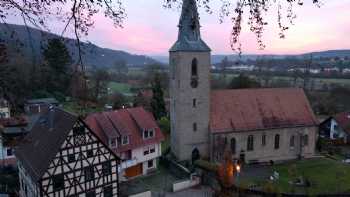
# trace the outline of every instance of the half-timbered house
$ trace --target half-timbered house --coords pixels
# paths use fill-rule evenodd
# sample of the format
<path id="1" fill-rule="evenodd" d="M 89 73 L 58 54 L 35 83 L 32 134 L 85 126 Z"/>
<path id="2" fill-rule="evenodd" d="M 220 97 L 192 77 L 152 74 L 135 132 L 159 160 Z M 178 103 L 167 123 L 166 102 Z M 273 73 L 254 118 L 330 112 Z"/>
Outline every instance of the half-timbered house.
<path id="1" fill-rule="evenodd" d="M 30 197 L 39 196 L 49 196 L 58 197 L 71 196 L 88 197 L 99 196 L 103 197 L 118 196 L 118 175 L 117 171 L 119 159 L 89 128 L 80 118 L 67 112 L 55 107 L 51 107 L 48 112 L 42 115 L 36 123 L 31 131 L 25 138 L 22 143 L 15 151 L 19 171 L 20 189 L 20 196 Z"/>

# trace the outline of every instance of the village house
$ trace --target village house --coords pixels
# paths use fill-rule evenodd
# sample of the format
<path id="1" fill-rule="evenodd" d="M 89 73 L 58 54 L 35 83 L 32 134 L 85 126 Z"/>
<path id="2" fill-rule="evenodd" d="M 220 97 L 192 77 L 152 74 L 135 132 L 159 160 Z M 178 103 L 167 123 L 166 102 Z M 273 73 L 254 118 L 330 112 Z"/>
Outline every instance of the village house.
<path id="1" fill-rule="evenodd" d="M 229 150 L 233 153 L 234 157 L 246 162 L 261 162 L 292 159 L 300 157 L 311 157 L 314 153 L 317 134 L 317 121 L 302 89 L 263 89 L 210 91 L 211 50 L 201 38 L 198 12 L 195 0 L 184 0 L 179 25 L 178 39 L 170 49 L 170 88 L 171 150 L 179 161 L 188 160 L 195 160 L 201 157 L 216 161 L 221 161 L 224 151 Z"/>
<path id="2" fill-rule="evenodd" d="M 40 116 L 30 132 L 15 151 L 19 173 L 20 188 L 19 195 L 23 197 L 52 196 L 78 196 L 83 197 L 102 196 L 106 197 L 119 196 L 118 174 L 117 172 L 119 159 L 99 137 L 93 133 L 83 120 L 76 116 L 55 107 L 50 107 L 48 111 Z"/>
<path id="3" fill-rule="evenodd" d="M 324 121 L 320 124 L 320 137 L 322 137 L 326 139 L 333 140 L 345 143 L 349 143 L 350 141 L 350 112 L 343 112 L 330 117 Z"/>
<path id="4" fill-rule="evenodd" d="M 38 117 L 39 116 L 33 116 L 29 117 L 23 116 L 15 116 L 17 117 L 4 118 L 0 118 L 0 166 L 15 166 L 16 164 L 16 158 L 14 152 L 15 148 L 24 137 L 26 135 L 29 133 Z"/>
<path id="5" fill-rule="evenodd" d="M 120 157 L 122 161 L 119 168 L 120 178 L 121 181 L 127 180 L 134 177 L 147 174 L 157 169 L 157 160 L 161 155 L 161 142 L 165 139 L 152 114 L 141 107 L 137 107 L 133 108 L 122 109 L 115 111 L 106 112 L 91 114 L 86 118 L 86 122 L 92 130 L 94 132 Z"/>

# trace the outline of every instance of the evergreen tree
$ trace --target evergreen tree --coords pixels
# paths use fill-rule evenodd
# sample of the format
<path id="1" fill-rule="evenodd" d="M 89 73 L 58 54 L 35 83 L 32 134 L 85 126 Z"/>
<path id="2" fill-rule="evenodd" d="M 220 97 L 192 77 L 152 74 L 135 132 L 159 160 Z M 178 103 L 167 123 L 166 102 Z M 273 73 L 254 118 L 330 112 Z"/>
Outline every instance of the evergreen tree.
<path id="1" fill-rule="evenodd" d="M 71 57 L 64 43 L 59 39 L 52 39 L 48 41 L 47 48 L 43 52 L 45 62 L 42 68 L 42 73 L 44 81 L 42 81 L 45 85 L 45 89 L 50 92 L 59 91 L 57 92 L 67 93 L 71 77 L 70 67 L 72 62 Z"/>
<path id="2" fill-rule="evenodd" d="M 163 95 L 164 95 L 163 90 L 161 86 L 160 74 L 158 73 L 156 74 L 155 75 L 154 80 L 152 84 L 152 88 L 153 96 L 151 102 L 151 106 L 154 117 L 158 120 L 165 116 L 166 116 L 167 113 L 166 112 L 165 103 Z"/>

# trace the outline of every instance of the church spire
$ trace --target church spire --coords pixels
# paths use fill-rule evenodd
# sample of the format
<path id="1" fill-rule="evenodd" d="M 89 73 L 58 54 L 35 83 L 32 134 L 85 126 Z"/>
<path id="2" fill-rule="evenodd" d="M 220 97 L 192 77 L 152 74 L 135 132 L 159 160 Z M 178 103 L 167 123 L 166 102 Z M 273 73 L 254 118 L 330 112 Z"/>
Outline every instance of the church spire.
<path id="1" fill-rule="evenodd" d="M 182 10 L 181 17 L 179 23 L 179 28 L 178 39 L 177 41 L 170 50 L 171 51 L 210 51 L 210 48 L 202 41 L 200 33 L 200 29 L 199 16 L 196 3 L 196 0 L 183 0 Z"/>

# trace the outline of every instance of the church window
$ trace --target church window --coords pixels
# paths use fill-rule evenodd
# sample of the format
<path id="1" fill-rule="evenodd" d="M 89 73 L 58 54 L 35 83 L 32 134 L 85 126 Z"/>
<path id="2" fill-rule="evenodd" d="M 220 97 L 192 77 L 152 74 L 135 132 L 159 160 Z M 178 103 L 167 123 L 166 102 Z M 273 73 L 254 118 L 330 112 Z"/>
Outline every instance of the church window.
<path id="1" fill-rule="evenodd" d="M 304 135 L 303 140 L 303 145 L 306 146 L 308 145 L 308 135 Z"/>
<path id="2" fill-rule="evenodd" d="M 293 136 L 291 136 L 290 141 L 290 147 L 293 148 L 294 148 L 295 144 L 295 137 Z"/>
<path id="3" fill-rule="evenodd" d="M 198 65 L 197 60 L 195 57 L 192 61 L 191 70 L 191 76 L 193 77 L 197 77 L 198 76 L 197 63 Z"/>
<path id="4" fill-rule="evenodd" d="M 247 151 L 253 151 L 254 149 L 254 139 L 253 135 L 249 135 L 248 137 L 247 146 Z"/>
<path id="5" fill-rule="evenodd" d="M 197 123 L 193 123 L 193 131 L 197 131 Z"/>
<path id="6" fill-rule="evenodd" d="M 236 152 L 236 139 L 235 138 L 231 138 L 230 147 L 231 145 L 231 150 L 232 154 L 235 154 Z"/>
<path id="7" fill-rule="evenodd" d="M 198 73 L 197 60 L 195 57 L 192 61 L 191 70 L 191 87 L 193 88 L 197 88 L 198 86 Z"/>
<path id="8" fill-rule="evenodd" d="M 275 136 L 275 142 L 274 147 L 275 149 L 279 149 L 280 145 L 280 136 L 281 135 L 277 134 Z"/>
<path id="9" fill-rule="evenodd" d="M 193 108 L 195 108 L 197 104 L 197 100 L 195 99 L 193 99 Z"/>
<path id="10" fill-rule="evenodd" d="M 263 134 L 262 137 L 262 146 L 265 146 L 266 144 L 266 134 Z"/>

